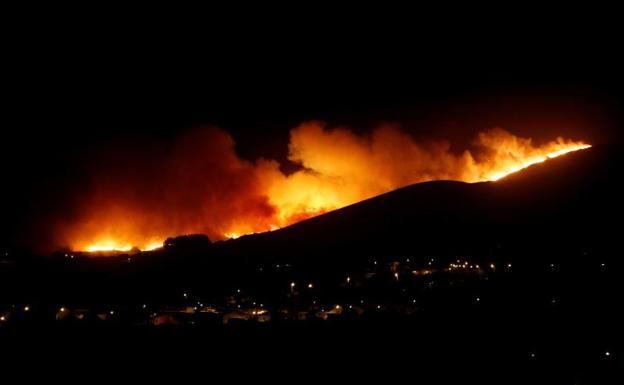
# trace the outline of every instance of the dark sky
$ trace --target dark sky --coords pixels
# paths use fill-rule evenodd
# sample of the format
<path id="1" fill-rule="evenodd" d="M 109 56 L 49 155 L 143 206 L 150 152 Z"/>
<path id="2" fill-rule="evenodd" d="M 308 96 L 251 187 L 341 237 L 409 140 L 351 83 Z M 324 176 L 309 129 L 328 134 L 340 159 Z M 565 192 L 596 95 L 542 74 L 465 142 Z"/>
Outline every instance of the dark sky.
<path id="1" fill-rule="evenodd" d="M 70 24 L 51 19 L 17 22 L 4 28 L 2 155 L 2 244 L 13 244 L 18 231 L 32 221 L 33 211 L 62 201 L 68 183 L 80 175 L 80 163 L 92 150 L 105 146 L 169 140 L 185 129 L 206 125 L 218 125 L 234 135 L 239 153 L 250 160 L 262 156 L 284 160 L 289 130 L 302 121 L 319 118 L 332 125 L 345 124 L 364 131 L 383 121 L 399 122 L 416 137 L 450 138 L 461 144 L 480 130 L 499 125 L 517 134 L 546 139 L 559 135 L 601 143 L 619 141 L 623 84 L 615 31 L 600 30 L 587 33 L 585 24 L 548 25 L 544 31 L 521 21 L 508 26 L 505 18 L 494 25 L 476 19 L 422 23 L 423 16 L 394 19 L 387 16 L 350 23 L 339 17 L 329 23 L 322 18 L 293 16 L 272 20 L 251 16 L 226 22 L 209 12 L 204 19 L 177 23 L 153 20 L 146 27 L 127 21 L 133 28 L 123 29 L 108 19 L 99 20 L 94 27 L 89 19 Z"/>

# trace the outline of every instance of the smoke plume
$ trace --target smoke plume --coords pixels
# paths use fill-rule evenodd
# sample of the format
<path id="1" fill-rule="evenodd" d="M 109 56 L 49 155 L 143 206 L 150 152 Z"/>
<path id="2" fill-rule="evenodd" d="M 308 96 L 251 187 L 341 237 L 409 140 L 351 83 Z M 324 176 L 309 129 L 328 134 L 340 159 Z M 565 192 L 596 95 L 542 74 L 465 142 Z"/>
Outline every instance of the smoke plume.
<path id="1" fill-rule="evenodd" d="M 95 157 L 89 169 L 89 184 L 81 190 L 75 202 L 75 215 L 57 220 L 54 226 L 57 245 L 79 250 L 128 249 L 135 246 L 145 250 L 159 245 L 169 236 L 191 233 L 204 233 L 214 240 L 274 229 L 410 184 L 433 180 L 456 180 L 470 182 L 493 180 L 549 157 L 587 146 L 582 143 L 559 139 L 536 147 L 530 139 L 517 137 L 499 128 L 480 133 L 469 150 L 454 152 L 447 141 L 420 143 L 394 125 L 383 125 L 364 135 L 359 135 L 346 128 L 328 128 L 321 122 L 307 122 L 293 129 L 290 134 L 288 160 L 301 167 L 298 171 L 288 174 L 281 172 L 279 163 L 271 159 L 245 160 L 237 155 L 232 137 L 221 129 L 209 128 L 187 132 L 176 139 L 172 146 L 136 151 L 130 148 L 108 150 Z"/>

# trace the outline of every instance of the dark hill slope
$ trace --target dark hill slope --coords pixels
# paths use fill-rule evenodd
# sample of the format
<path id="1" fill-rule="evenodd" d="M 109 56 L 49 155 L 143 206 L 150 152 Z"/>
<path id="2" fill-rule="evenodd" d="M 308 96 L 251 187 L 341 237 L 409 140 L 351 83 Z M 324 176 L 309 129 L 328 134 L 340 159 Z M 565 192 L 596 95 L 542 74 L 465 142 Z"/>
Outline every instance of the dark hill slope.
<path id="1" fill-rule="evenodd" d="M 615 179 L 621 163 L 607 151 L 593 148 L 584 151 L 573 153 L 536 165 L 496 182 L 471 184 L 447 181 L 428 182 L 405 187 L 288 227 L 274 232 L 252 235 L 215 245 L 219 253 L 242 256 L 276 256 L 356 254 L 367 253 L 422 253 L 482 249 L 499 242 L 523 243 L 529 247 L 538 247 L 569 242 L 609 242 L 615 239 L 617 226 L 610 221 L 621 222 L 621 189 Z"/>

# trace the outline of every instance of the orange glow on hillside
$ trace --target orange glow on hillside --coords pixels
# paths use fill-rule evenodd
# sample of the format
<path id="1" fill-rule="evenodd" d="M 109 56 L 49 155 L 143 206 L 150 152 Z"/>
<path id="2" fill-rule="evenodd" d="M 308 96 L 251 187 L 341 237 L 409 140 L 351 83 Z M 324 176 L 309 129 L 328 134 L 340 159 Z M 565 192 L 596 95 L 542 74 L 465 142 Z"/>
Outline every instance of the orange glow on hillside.
<path id="1" fill-rule="evenodd" d="M 585 149 L 590 148 L 592 145 L 579 143 L 573 144 L 560 143 L 560 144 L 553 145 L 553 148 L 540 150 L 526 156 L 511 160 L 499 166 L 495 169 L 489 171 L 478 181 L 496 181 L 509 175 L 517 172 L 538 163 L 541 163 L 549 159 L 555 158 L 568 153 Z"/>
<path id="2" fill-rule="evenodd" d="M 469 150 L 458 153 L 451 151 L 448 142 L 417 143 L 407 134 L 392 126 L 383 126 L 366 135 L 357 135 L 345 128 L 328 129 L 321 123 L 311 121 L 292 130 L 289 147 L 289 160 L 302 168 L 296 172 L 284 175 L 276 161 L 262 159 L 250 162 L 239 158 L 234 150 L 234 144 L 229 134 L 216 129 L 193 134 L 181 140 L 167 158 L 156 166 L 149 165 L 121 176 L 110 172 L 103 177 L 98 176 L 95 193 L 80 205 L 80 220 L 60 226 L 60 237 L 73 249 L 91 252 L 110 251 L 130 251 L 134 246 L 144 251 L 160 248 L 167 237 L 182 234 L 205 233 L 213 240 L 235 239 L 243 235 L 274 230 L 410 184 L 435 180 L 452 180 L 470 182 L 496 181 L 530 166 L 571 152 L 590 148 L 586 142 L 560 139 L 537 145 L 530 139 L 515 136 L 501 129 L 494 129 L 480 133 Z M 146 177 L 145 169 L 153 172 Z"/>
<path id="3" fill-rule="evenodd" d="M 129 245 L 121 245 L 114 241 L 109 241 L 102 242 L 98 241 L 95 243 L 88 245 L 84 250 L 88 252 L 114 251 L 130 251 L 133 247 Z"/>

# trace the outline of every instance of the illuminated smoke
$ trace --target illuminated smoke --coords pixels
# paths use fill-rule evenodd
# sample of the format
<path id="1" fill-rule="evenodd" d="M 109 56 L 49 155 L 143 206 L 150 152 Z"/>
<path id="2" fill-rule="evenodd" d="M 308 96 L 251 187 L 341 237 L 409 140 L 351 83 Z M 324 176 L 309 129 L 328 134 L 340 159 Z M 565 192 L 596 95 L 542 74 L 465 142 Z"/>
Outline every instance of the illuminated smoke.
<path id="1" fill-rule="evenodd" d="M 238 237 L 243 234 L 272 230 L 410 184 L 433 180 L 455 180 L 469 182 L 495 180 L 533 164 L 564 153 L 588 147 L 585 143 L 560 139 L 537 146 L 529 139 L 517 137 L 499 128 L 480 133 L 469 150 L 454 154 L 446 141 L 419 143 L 393 125 L 382 126 L 365 135 L 357 135 L 345 128 L 327 128 L 322 122 L 308 122 L 290 131 L 289 160 L 302 168 L 288 175 L 281 172 L 277 161 L 262 159 L 252 162 L 240 158 L 235 152 L 233 139 L 224 131 L 213 128 L 190 132 L 180 137 L 171 149 L 144 153 L 113 153 L 119 160 L 113 165 L 103 162 L 93 170 L 91 187 L 77 202 L 78 217 L 62 221 L 56 226 L 58 242 L 77 250 L 127 250 L 134 246 L 144 249 L 154 248 L 169 236 L 190 233 L 204 233 L 214 240 Z"/>

